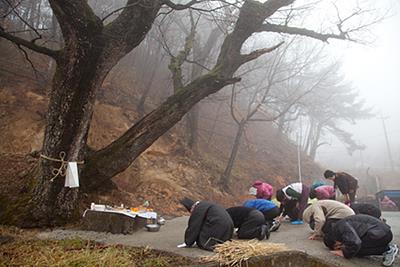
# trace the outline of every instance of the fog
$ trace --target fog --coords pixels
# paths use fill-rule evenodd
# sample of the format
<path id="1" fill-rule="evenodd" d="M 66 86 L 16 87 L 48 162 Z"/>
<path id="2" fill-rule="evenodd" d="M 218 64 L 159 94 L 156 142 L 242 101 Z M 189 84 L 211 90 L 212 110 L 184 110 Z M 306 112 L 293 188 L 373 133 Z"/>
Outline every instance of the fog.
<path id="1" fill-rule="evenodd" d="M 365 45 L 350 43 L 337 42 L 328 46 L 328 49 L 342 60 L 345 77 L 360 92 L 360 97 L 366 99 L 366 105 L 372 108 L 377 117 L 363 121 L 359 121 L 354 125 L 347 125 L 343 128 L 351 132 L 355 140 L 360 143 L 366 145 L 366 149 L 362 151 L 355 151 L 351 157 L 342 143 L 332 137 L 329 141 L 330 145 L 322 146 L 318 152 L 317 159 L 323 165 L 335 169 L 373 168 L 384 170 L 391 169 L 388 148 L 385 137 L 382 119 L 386 127 L 389 146 L 395 168 L 398 170 L 400 165 L 400 87 L 400 54 L 399 50 L 400 44 L 400 34 L 398 30 L 400 23 L 400 2 L 387 0 L 380 3 L 389 9 L 388 18 L 371 28 L 376 40 L 371 40 L 371 44 Z"/>

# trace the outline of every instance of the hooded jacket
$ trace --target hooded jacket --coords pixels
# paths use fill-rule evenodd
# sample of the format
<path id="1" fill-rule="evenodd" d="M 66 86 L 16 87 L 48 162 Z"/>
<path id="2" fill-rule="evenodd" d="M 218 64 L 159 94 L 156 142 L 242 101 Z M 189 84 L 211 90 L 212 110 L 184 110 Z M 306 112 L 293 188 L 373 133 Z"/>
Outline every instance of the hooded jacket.
<path id="1" fill-rule="evenodd" d="M 389 226 L 377 218 L 367 215 L 361 214 L 360 214 L 347 217 L 337 222 L 332 226 L 331 231 L 324 236 L 324 241 L 325 245 L 332 249 L 336 240 L 344 244 L 342 251 L 345 258 L 350 258 L 356 256 L 362 247 L 373 247 L 375 239 L 378 244 L 379 240 L 391 234 L 391 230 Z M 362 239 L 368 240 L 368 244 L 363 243 Z"/>
<path id="2" fill-rule="evenodd" d="M 185 232 L 185 242 L 187 246 L 192 246 L 196 242 L 201 249 L 212 250 L 214 245 L 220 242 L 224 242 L 232 238 L 233 230 L 233 223 L 231 218 L 227 211 L 222 207 L 213 203 L 205 201 L 200 201 L 194 208 L 189 219 L 188 226 Z"/>
<path id="3" fill-rule="evenodd" d="M 303 219 L 306 223 L 310 223 L 312 219 L 315 221 L 315 234 L 322 236 L 323 234 L 322 229 L 327 219 L 341 219 L 355 214 L 351 208 L 344 204 L 340 202 L 333 200 L 320 200 L 305 208 L 303 215 Z"/>
<path id="4" fill-rule="evenodd" d="M 327 185 L 323 185 L 314 189 L 316 197 L 318 200 L 329 199 L 334 196 L 335 196 L 335 189 L 333 186 Z"/>
<path id="5" fill-rule="evenodd" d="M 257 180 L 253 183 L 253 187 L 257 189 L 256 196 L 256 198 L 261 199 L 265 199 L 270 200 L 272 196 L 273 192 L 273 187 L 269 184 L 265 182 L 258 180 Z"/>

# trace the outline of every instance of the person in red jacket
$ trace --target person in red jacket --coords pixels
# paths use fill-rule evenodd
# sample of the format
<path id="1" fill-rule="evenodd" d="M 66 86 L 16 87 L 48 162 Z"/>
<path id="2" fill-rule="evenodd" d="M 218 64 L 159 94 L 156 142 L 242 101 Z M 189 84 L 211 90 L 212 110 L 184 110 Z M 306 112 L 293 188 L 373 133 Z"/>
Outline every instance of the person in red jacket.
<path id="1" fill-rule="evenodd" d="M 255 191 L 254 193 L 257 199 L 262 199 L 271 200 L 273 192 L 273 188 L 272 185 L 269 184 L 260 180 L 256 180 L 253 184 L 249 191 L 251 191 L 249 192 Z M 254 188 L 256 190 L 251 190 Z"/>
<path id="2" fill-rule="evenodd" d="M 329 185 L 322 185 L 311 189 L 309 197 L 312 199 L 316 198 L 319 200 L 323 200 L 327 199 L 334 200 L 336 199 L 336 192 L 334 187 Z"/>

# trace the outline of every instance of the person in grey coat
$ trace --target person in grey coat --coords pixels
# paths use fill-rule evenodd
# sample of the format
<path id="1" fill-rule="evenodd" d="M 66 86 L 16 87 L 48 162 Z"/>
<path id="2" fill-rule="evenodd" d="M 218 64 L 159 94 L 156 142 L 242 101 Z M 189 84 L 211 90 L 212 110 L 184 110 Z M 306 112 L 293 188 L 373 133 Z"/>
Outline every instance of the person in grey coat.
<path id="1" fill-rule="evenodd" d="M 199 248 L 207 250 L 212 250 L 216 244 L 222 243 L 232 238 L 234 227 L 232 219 L 226 210 L 222 207 L 213 203 L 205 201 L 199 201 L 195 202 L 185 197 L 181 202 L 191 214 L 188 222 L 188 226 L 185 232 L 185 237 L 184 237 L 186 246 L 191 247 L 196 243 Z"/>

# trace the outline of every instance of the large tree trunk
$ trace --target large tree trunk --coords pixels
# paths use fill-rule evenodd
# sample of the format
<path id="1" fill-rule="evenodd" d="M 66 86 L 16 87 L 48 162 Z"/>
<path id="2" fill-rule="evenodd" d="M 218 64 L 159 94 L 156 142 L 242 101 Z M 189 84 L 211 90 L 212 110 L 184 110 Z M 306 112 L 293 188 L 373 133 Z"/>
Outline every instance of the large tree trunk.
<path id="1" fill-rule="evenodd" d="M 65 40 L 65 47 L 58 55 L 56 59 L 57 65 L 49 102 L 47 123 L 46 127 L 39 174 L 33 190 L 31 216 L 36 225 L 51 225 L 63 223 L 76 216 L 77 201 L 80 191 L 85 191 L 85 180 L 81 180 L 82 187 L 72 189 L 64 187 L 64 178 L 61 174 L 54 178 L 54 170 L 62 167 L 60 162 L 54 161 L 62 159 L 61 153 L 65 154 L 64 160 L 69 162 L 84 160 L 87 138 L 96 94 L 107 74 L 118 61 L 141 42 L 152 24 L 159 9 L 160 5 L 153 5 L 149 3 L 135 10 L 127 9 L 112 23 L 104 27 L 99 18 L 94 15 L 86 2 L 78 1 L 67 2 L 52 0 L 50 3 L 59 21 Z M 124 28 L 124 23 L 131 22 L 131 28 Z M 136 22 L 131 20 L 131 15 Z"/>
<path id="2" fill-rule="evenodd" d="M 110 68 L 103 67 L 100 61 L 104 46 L 99 37 L 103 26 L 98 26 L 91 29 L 93 36 L 85 47 L 77 43 L 77 49 L 65 51 L 57 61 L 57 66 L 49 102 L 47 122 L 42 153 L 45 157 L 60 159 L 60 153 L 65 153 L 65 161 L 83 161 L 90 122 L 92 117 L 95 94 L 104 79 Z M 39 224 L 57 223 L 53 219 L 65 220 L 72 218 L 78 195 L 78 189 L 64 188 L 64 177 L 60 175 L 51 182 L 52 177 L 54 177 L 53 170 L 61 167 L 61 163 L 42 158 L 41 163 L 41 174 L 38 178 L 34 192 L 33 201 L 35 205 L 34 216 L 38 218 Z"/>
<path id="3" fill-rule="evenodd" d="M 243 121 L 238 124 L 238 128 L 234 141 L 229 159 L 226 167 L 224 172 L 221 176 L 221 184 L 224 189 L 227 190 L 229 185 L 230 180 L 231 172 L 233 168 L 237 154 L 239 150 L 241 138 L 244 132 L 246 124 L 246 121 Z"/>

